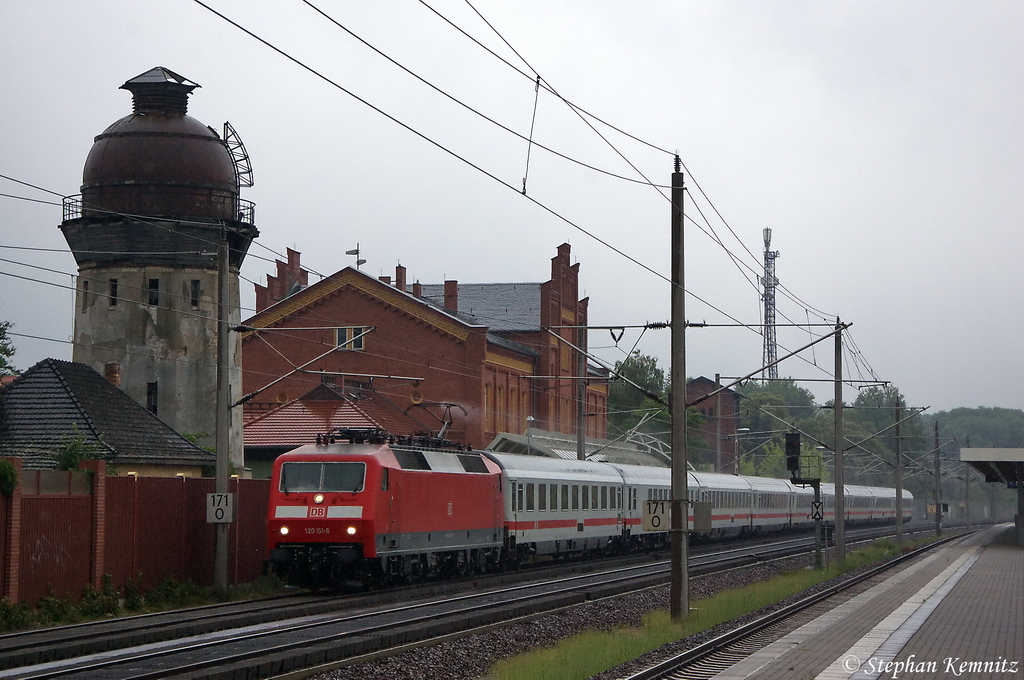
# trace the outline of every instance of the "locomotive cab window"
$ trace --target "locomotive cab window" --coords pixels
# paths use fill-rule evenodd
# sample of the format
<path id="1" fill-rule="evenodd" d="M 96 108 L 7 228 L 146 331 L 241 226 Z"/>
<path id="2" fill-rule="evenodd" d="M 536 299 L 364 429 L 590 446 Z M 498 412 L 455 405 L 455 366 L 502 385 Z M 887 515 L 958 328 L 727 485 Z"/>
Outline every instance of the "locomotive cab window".
<path id="1" fill-rule="evenodd" d="M 359 492 L 363 490 L 365 474 L 365 464 L 358 462 L 288 462 L 281 465 L 280 490 L 286 493 L 309 492 Z"/>

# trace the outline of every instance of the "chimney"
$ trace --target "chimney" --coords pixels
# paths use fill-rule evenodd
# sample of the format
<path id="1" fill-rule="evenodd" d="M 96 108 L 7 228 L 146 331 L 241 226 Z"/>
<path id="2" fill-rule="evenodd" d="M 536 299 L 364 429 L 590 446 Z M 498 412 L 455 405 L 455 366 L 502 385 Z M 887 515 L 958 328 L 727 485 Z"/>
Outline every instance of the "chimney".
<path id="1" fill-rule="evenodd" d="M 402 292 L 406 292 L 406 268 L 400 264 L 396 266 L 395 287 Z"/>
<path id="2" fill-rule="evenodd" d="M 388 285 L 391 285 L 391 277 L 389 276 L 380 276 L 379 279 L 382 282 Z"/>
<path id="3" fill-rule="evenodd" d="M 422 298 L 423 294 L 422 284 L 417 280 L 412 287 L 412 293 L 415 297 Z"/>
<path id="4" fill-rule="evenodd" d="M 444 309 L 454 312 L 458 311 L 458 280 L 446 280 L 444 283 Z"/>
<path id="5" fill-rule="evenodd" d="M 121 380 L 120 371 L 120 364 L 115 362 L 109 362 L 104 364 L 104 377 L 115 386 L 120 387 Z"/>

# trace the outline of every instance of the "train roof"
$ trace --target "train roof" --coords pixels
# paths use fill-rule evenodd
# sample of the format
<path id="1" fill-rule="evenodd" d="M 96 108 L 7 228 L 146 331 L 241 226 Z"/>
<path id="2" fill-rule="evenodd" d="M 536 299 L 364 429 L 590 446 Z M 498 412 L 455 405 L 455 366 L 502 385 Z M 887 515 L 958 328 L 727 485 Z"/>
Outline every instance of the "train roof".
<path id="1" fill-rule="evenodd" d="M 557 479 L 591 480 L 598 483 L 621 483 L 622 479 L 614 466 L 604 463 L 512 454 L 503 454 L 483 450 L 482 455 L 493 461 L 512 477 L 523 477 L 530 476 Z"/>

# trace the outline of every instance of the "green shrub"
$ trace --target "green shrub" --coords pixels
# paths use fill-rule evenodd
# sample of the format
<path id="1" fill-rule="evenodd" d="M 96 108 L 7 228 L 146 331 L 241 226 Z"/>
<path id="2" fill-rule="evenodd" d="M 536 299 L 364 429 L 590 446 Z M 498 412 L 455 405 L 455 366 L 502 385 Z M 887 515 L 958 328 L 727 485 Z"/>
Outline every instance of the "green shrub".
<path id="1" fill-rule="evenodd" d="M 148 606 L 159 608 L 164 608 L 188 606 L 205 603 L 211 596 L 209 589 L 204 589 L 190 579 L 180 582 L 172 577 L 167 577 L 145 595 L 145 601 Z"/>
<path id="2" fill-rule="evenodd" d="M 36 616 L 41 624 L 73 623 L 78 621 L 78 612 L 69 597 L 60 598 L 52 590 L 45 596 L 41 597 L 36 607 Z"/>
<path id="3" fill-rule="evenodd" d="M 82 597 L 77 606 L 80 613 L 86 618 L 100 618 L 117 614 L 119 609 L 118 597 L 112 586 L 112 577 L 108 574 L 104 574 L 102 578 L 102 588 L 98 591 L 90 584 L 86 584 L 83 588 Z"/>
<path id="4" fill-rule="evenodd" d="M 0 602 L 0 630 L 13 630 L 26 628 L 32 625 L 34 617 L 32 608 L 28 605 L 23 603 L 16 604 L 12 604 L 8 598 L 4 597 Z"/>
<path id="5" fill-rule="evenodd" d="M 0 493 L 7 496 L 11 496 L 17 487 L 18 483 L 18 472 L 12 461 L 5 459 L 0 459 Z"/>
<path id="6" fill-rule="evenodd" d="M 137 583 L 134 578 L 129 578 L 125 584 L 124 593 L 124 606 L 127 611 L 140 611 L 143 607 L 143 599 Z"/>

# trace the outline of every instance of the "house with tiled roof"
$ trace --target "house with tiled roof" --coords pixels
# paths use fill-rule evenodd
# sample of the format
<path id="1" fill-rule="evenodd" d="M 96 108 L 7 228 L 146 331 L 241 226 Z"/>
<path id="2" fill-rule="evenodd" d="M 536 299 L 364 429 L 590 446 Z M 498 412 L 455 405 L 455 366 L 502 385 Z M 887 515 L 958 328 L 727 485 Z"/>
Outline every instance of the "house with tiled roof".
<path id="1" fill-rule="evenodd" d="M 579 375 L 576 326 L 586 326 L 588 299 L 578 296 L 579 264 L 570 263 L 570 244 L 561 244 L 551 262 L 551 278 L 545 282 L 464 284 L 452 279 L 440 284 L 407 283 L 406 267 L 397 266 L 394 277 L 373 277 L 351 266 L 310 285 L 296 251 L 288 250 L 288 262 L 277 262 L 277 276 L 267 276 L 267 285 L 256 287 L 257 313 L 242 323 L 243 389 L 252 410 L 265 403 L 289 403 L 321 383 L 343 387 L 371 388 L 404 409 L 412 407 L 431 413 L 417 415 L 429 423 L 447 422 L 447 439 L 482 448 L 500 432 L 524 432 L 527 426 L 572 435 L 577 433 Z M 603 371 L 585 362 L 586 436 L 604 438 L 607 388 Z"/>
<path id="2" fill-rule="evenodd" d="M 245 460 L 254 477 L 268 477 L 273 460 L 280 454 L 306 444 L 315 443 L 319 437 L 339 428 L 373 428 L 386 430 L 397 437 L 413 436 L 436 429 L 412 416 L 385 397 L 371 390 L 357 389 L 341 389 L 320 383 L 309 392 L 294 400 L 281 404 L 267 404 L 262 408 L 249 408 L 244 414 Z"/>
<path id="3" fill-rule="evenodd" d="M 201 476 L 204 467 L 214 466 L 215 455 L 190 442 L 87 365 L 53 359 L 45 359 L 29 369 L 0 391 L 0 457 L 21 457 L 23 469 L 49 470 L 55 467 L 57 453 L 78 437 L 92 457 L 106 459 L 113 473 L 124 474 L 134 472 L 140 476 Z"/>

